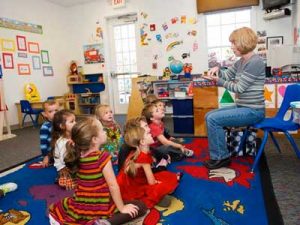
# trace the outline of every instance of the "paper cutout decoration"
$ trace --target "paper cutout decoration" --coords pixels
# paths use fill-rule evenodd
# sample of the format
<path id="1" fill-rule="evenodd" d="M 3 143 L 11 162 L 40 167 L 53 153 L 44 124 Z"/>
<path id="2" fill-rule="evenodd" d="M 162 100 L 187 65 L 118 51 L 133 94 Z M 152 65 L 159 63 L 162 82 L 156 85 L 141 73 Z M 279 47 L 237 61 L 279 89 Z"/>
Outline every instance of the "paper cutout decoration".
<path id="1" fill-rule="evenodd" d="M 179 19 L 177 18 L 179 17 L 175 17 L 171 19 L 171 23 L 174 24 L 176 24 Z"/>
<path id="2" fill-rule="evenodd" d="M 162 38 L 160 34 L 158 34 L 156 35 L 156 39 L 158 42 L 162 42 Z"/>
<path id="3" fill-rule="evenodd" d="M 165 32 L 168 28 L 168 27 L 167 23 L 163 23 L 165 24 L 162 24 L 162 27 Z"/>
<path id="4" fill-rule="evenodd" d="M 189 19 L 189 23 L 192 24 L 196 24 L 197 22 L 196 18 L 194 17 L 193 17 Z"/>
<path id="5" fill-rule="evenodd" d="M 150 24 L 150 31 L 155 31 L 156 29 L 156 25 L 154 24 Z"/>
<path id="6" fill-rule="evenodd" d="M 186 16 L 181 16 L 181 24 L 185 24 L 186 22 Z"/>
<path id="7" fill-rule="evenodd" d="M 148 16 L 148 14 L 144 12 L 141 12 L 140 14 L 145 20 Z"/>
<path id="8" fill-rule="evenodd" d="M 166 51 L 169 51 L 174 48 L 174 47 L 183 43 L 183 41 L 175 41 L 171 43 L 167 46 Z"/>
<path id="9" fill-rule="evenodd" d="M 223 87 L 218 87 L 218 96 L 219 108 L 230 106 L 236 105 L 235 104 L 235 100 L 234 102 L 235 96 L 235 94 L 234 93 L 227 90 Z"/>
<path id="10" fill-rule="evenodd" d="M 275 108 L 275 84 L 265 84 L 264 88 L 264 92 L 265 102 L 266 108 Z"/>
<path id="11" fill-rule="evenodd" d="M 291 85 L 291 83 L 287 84 L 277 84 L 277 108 L 280 108 L 281 104 L 282 103 L 286 88 L 289 85 Z"/>
<path id="12" fill-rule="evenodd" d="M 220 101 L 220 103 L 234 103 L 234 100 L 230 94 L 228 90 L 225 90 L 225 91 Z"/>

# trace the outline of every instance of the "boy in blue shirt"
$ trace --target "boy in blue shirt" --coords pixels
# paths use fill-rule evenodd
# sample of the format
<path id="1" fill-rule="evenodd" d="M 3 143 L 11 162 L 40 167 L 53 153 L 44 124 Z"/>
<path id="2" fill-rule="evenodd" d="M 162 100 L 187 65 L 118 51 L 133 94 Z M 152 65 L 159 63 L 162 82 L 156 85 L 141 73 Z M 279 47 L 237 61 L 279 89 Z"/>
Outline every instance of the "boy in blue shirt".
<path id="1" fill-rule="evenodd" d="M 50 146 L 51 141 L 52 121 L 55 113 L 59 110 L 59 106 L 57 102 L 54 100 L 48 100 L 43 103 L 43 110 L 45 111 L 41 112 L 46 120 L 42 125 L 40 131 L 40 146 L 43 157 L 42 166 L 44 167 L 48 167 L 49 165 L 51 154 L 51 144 Z"/>

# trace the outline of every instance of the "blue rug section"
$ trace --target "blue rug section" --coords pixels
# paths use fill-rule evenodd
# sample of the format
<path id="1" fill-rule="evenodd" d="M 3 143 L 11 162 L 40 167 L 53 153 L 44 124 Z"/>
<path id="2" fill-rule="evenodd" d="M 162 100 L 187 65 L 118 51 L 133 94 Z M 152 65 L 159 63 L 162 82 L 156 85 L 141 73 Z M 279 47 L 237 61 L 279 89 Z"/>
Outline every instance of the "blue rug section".
<path id="1" fill-rule="evenodd" d="M 159 209 L 160 217 L 156 222 L 149 223 L 146 225 L 155 225 L 157 221 L 165 225 L 180 225 L 184 224 L 197 225 L 201 224 L 204 225 L 267 225 L 268 223 L 259 172 L 251 175 L 250 170 L 252 161 L 242 158 L 234 158 L 229 172 L 236 174 L 228 177 L 227 171 L 221 173 L 211 174 L 201 163 L 208 158 L 207 145 L 207 140 L 198 138 L 189 138 L 184 140 L 187 147 L 194 150 L 195 154 L 193 158 L 170 164 L 169 170 L 176 172 L 181 171 L 185 173 L 177 189 L 172 195 L 174 198 L 169 209 Z M 47 216 L 47 205 L 54 202 L 63 197 L 72 195 L 71 192 L 64 191 L 55 184 L 56 171 L 54 167 L 39 169 L 31 169 L 27 166 L 42 159 L 38 158 L 29 162 L 22 168 L 5 176 L 0 178 L 0 184 L 7 182 L 14 182 L 18 184 L 18 189 L 8 194 L 0 200 L 0 209 L 4 212 L 13 209 L 30 212 L 31 220 L 25 224 L 32 225 L 44 225 L 49 224 Z M 229 180 L 225 181 L 226 176 Z M 209 177 L 213 175 L 217 177 Z M 149 221 L 155 221 L 155 219 Z"/>

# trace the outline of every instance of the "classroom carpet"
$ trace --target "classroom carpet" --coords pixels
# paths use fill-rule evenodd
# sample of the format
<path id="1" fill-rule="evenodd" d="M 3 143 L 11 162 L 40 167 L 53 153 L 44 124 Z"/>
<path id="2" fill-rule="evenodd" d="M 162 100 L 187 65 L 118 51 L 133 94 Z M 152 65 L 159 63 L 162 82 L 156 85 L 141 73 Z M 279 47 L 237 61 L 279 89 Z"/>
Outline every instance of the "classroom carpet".
<path id="1" fill-rule="evenodd" d="M 249 156 L 239 157 L 232 158 L 232 162 L 229 168 L 223 168 L 215 170 L 209 170 L 204 167 L 202 163 L 209 158 L 208 147 L 208 142 L 206 138 L 184 138 L 186 147 L 193 150 L 195 154 L 192 158 L 187 158 L 180 162 L 174 162 L 169 166 L 169 170 L 176 172 L 182 171 L 184 174 L 177 189 L 172 195 L 171 205 L 167 208 L 156 207 L 150 210 L 147 216 L 130 224 L 138 224 L 153 225 L 157 224 L 166 225 L 180 225 L 184 224 L 195 225 L 248 225 L 252 224 L 261 225 L 274 224 L 279 225 L 283 224 L 282 219 L 273 191 L 267 165 L 264 157 L 262 158 L 259 168 L 253 173 L 250 172 L 251 166 L 253 162 L 253 158 Z M 0 225 L 11 225 L 15 224 L 20 225 L 44 225 L 49 224 L 48 219 L 48 207 L 51 203 L 55 202 L 64 197 L 72 195 L 72 191 L 66 191 L 62 189 L 55 184 L 56 171 L 53 167 L 43 168 L 35 167 L 36 163 L 42 159 L 39 157 L 0 174 L 0 183 L 9 182 L 14 182 L 18 184 L 18 190 L 7 194 L 4 198 L 0 199 Z"/>

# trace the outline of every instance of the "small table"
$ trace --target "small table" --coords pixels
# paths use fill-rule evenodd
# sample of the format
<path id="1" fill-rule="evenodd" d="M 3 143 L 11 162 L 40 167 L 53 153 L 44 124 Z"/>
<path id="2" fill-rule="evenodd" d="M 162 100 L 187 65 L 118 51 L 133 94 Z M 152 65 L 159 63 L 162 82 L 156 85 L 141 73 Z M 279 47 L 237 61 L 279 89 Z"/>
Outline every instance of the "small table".
<path id="1" fill-rule="evenodd" d="M 19 127 L 22 128 L 23 113 L 21 111 L 21 107 L 20 102 L 15 103 L 15 104 L 17 108 L 18 118 L 19 123 Z M 62 109 L 66 108 L 65 107 L 65 103 L 64 98 L 60 96 L 56 96 L 55 99 L 59 104 L 59 108 Z M 32 108 L 42 108 L 43 104 L 43 102 L 41 101 L 37 102 L 32 102 L 30 103 Z M 38 124 L 42 124 L 43 120 L 43 117 L 41 116 L 39 116 Z"/>

